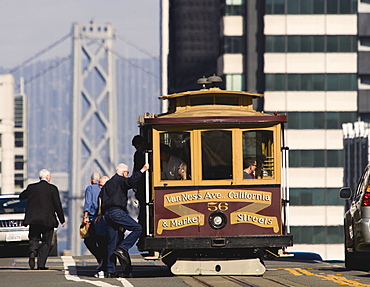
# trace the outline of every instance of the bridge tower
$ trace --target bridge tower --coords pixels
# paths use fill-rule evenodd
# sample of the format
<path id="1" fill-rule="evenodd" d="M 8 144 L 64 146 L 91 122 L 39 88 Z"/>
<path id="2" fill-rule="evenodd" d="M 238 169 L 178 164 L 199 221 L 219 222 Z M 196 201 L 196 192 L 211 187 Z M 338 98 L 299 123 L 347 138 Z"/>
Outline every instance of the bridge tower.
<path id="1" fill-rule="evenodd" d="M 72 142 L 70 190 L 69 203 L 69 233 L 70 237 L 69 248 L 73 255 L 81 255 L 81 240 L 79 236 L 79 227 L 82 219 L 84 191 L 86 186 L 90 184 L 90 177 L 93 172 L 98 172 L 102 175 L 113 176 L 118 158 L 117 154 L 116 101 L 115 78 L 115 68 L 113 56 L 114 29 L 112 24 L 98 24 L 92 21 L 87 25 L 74 23 L 72 30 L 73 42 L 73 116 L 71 131 L 73 131 Z"/>

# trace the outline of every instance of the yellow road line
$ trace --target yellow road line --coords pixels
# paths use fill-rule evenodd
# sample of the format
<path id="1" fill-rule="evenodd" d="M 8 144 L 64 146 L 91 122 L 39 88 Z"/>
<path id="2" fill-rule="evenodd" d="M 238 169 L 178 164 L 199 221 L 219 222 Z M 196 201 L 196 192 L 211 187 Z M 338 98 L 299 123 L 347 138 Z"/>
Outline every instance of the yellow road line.
<path id="1" fill-rule="evenodd" d="M 290 272 L 292 275 L 299 276 L 305 275 L 308 276 L 315 276 L 321 278 L 321 280 L 326 280 L 334 282 L 340 284 L 338 285 L 343 285 L 357 287 L 370 287 L 370 285 L 357 282 L 358 279 L 352 280 L 350 280 L 342 276 L 337 276 L 340 274 L 334 275 L 323 275 L 326 273 L 315 274 L 301 268 L 285 268 L 285 270 Z"/>
<path id="2" fill-rule="evenodd" d="M 294 269 L 290 268 L 286 268 L 284 269 L 290 272 L 294 275 L 297 276 L 299 276 L 304 275 L 300 273 Z"/>

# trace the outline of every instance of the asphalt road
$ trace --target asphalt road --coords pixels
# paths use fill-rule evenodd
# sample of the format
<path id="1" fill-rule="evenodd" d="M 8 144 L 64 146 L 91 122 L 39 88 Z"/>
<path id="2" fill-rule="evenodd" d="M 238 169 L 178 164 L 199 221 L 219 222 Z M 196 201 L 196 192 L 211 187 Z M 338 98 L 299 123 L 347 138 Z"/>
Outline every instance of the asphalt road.
<path id="1" fill-rule="evenodd" d="M 311 260 L 296 260 L 289 258 L 265 261 L 266 271 L 262 277 L 252 276 L 174 276 L 169 272 L 167 267 L 159 261 L 144 261 L 140 255 L 133 255 L 133 278 L 108 278 L 100 279 L 93 276 L 95 272 L 96 264 L 92 256 L 72 257 L 68 256 L 62 257 L 49 257 L 47 263 L 50 270 L 29 270 L 27 257 L 16 257 L 0 258 L 0 287 L 24 287 L 35 286 L 39 287 L 50 286 L 101 286 L 105 287 L 118 286 L 152 287 L 156 286 L 181 287 L 191 286 L 196 287 L 212 286 L 219 287 L 250 286 L 276 287 L 281 286 L 323 286 L 327 287 L 336 286 L 370 286 L 370 272 L 352 271 L 345 269 L 343 262 L 327 262 Z"/>

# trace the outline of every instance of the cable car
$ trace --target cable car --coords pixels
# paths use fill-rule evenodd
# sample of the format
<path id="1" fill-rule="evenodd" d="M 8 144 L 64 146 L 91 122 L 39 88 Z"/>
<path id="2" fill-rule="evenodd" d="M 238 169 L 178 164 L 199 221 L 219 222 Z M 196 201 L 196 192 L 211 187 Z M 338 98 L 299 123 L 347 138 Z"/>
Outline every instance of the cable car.
<path id="1" fill-rule="evenodd" d="M 286 172 L 287 150 L 284 146 L 283 125 L 287 119 L 285 114 L 267 114 L 253 109 L 253 98 L 261 98 L 262 94 L 222 90 L 216 87 L 208 88 L 203 85 L 203 89 L 161 96 L 160 100 L 168 100 L 168 112 L 160 115 L 147 115 L 139 117 L 140 132 L 151 147 L 146 156 L 151 165 L 146 181 L 146 216 L 145 237 L 140 241 L 139 250 L 151 252 L 147 259 L 160 259 L 169 266 L 172 273 L 179 275 L 261 275 L 266 271 L 261 258 L 261 250 L 277 256 L 283 253 L 286 247 L 293 244 L 292 236 L 288 234 L 287 219 L 288 193 Z"/>

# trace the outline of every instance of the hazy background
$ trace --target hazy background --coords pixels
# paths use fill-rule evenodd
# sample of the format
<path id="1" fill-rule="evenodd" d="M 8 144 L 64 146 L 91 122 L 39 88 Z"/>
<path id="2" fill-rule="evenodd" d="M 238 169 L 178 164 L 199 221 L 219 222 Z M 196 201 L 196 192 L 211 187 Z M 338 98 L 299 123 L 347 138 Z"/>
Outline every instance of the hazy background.
<path id="1" fill-rule="evenodd" d="M 71 151 L 70 141 L 71 137 L 72 94 L 71 59 L 55 68 L 48 70 L 57 61 L 72 54 L 72 37 L 64 37 L 71 33 L 73 23 L 86 24 L 93 20 L 98 24 L 110 23 L 114 26 L 116 37 L 113 50 L 121 56 L 116 59 L 117 108 L 118 132 L 117 137 L 119 153 L 116 163 L 124 162 L 131 166 L 134 149 L 131 144 L 132 137 L 138 133 L 137 116 L 149 112 L 159 113 L 160 77 L 159 52 L 160 0 L 10 0 L 0 0 L 0 73 L 10 72 L 14 75 L 17 87 L 21 77 L 25 79 L 25 92 L 28 103 L 28 180 L 37 179 L 38 170 L 45 168 L 51 169 L 53 176 L 52 182 L 59 187 L 65 212 L 68 218 L 69 191 L 68 186 L 71 164 L 69 155 Z M 68 231 L 70 227 L 58 230 L 59 251 L 69 248 L 67 242 L 70 238 Z M 42 51 L 63 38 L 67 39 L 46 53 Z M 89 183 L 89 174 L 81 178 L 87 187 Z M 49 71 L 29 82 L 36 75 L 45 70 Z M 15 93 L 20 93 L 18 86 Z M 85 195 L 82 190 L 81 199 Z M 38 54 L 43 54 L 39 57 L 34 57 Z M 133 213 L 138 212 L 133 207 Z"/>
<path id="2" fill-rule="evenodd" d="M 160 0 L 58 0 L 0 0 L 0 67 L 11 69 L 69 33 L 74 22 L 86 24 L 93 19 L 98 23 L 110 23 L 114 25 L 117 34 L 130 42 L 156 56 L 159 52 L 159 13 Z M 141 53 L 137 49 L 133 49 L 128 45 L 115 49 L 127 57 L 140 57 Z M 56 50 L 52 50 L 49 56 L 52 57 L 56 55 L 61 56 L 70 54 L 71 47 L 69 43 Z M 61 49 L 66 49 L 62 55 Z"/>
<path id="3" fill-rule="evenodd" d="M 72 55 L 72 37 L 65 37 L 72 32 L 73 23 L 87 24 L 93 20 L 98 24 L 110 23 L 114 26 L 116 38 L 113 49 L 120 58 L 115 57 L 116 63 L 116 77 L 119 131 L 118 138 L 119 158 L 116 163 L 124 162 L 131 166 L 134 149 L 131 145 L 131 138 L 138 133 L 137 116 L 149 112 L 159 113 L 159 86 L 160 0 L 39 0 L 0 0 L 0 73 L 10 72 L 15 76 L 16 86 L 16 94 L 20 92 L 18 84 L 22 76 L 25 80 L 25 90 L 28 100 L 28 178 L 37 178 L 37 170 L 46 167 L 56 172 L 68 172 L 70 164 L 65 152 L 69 150 L 68 140 L 70 136 L 69 121 L 71 117 L 71 69 L 71 60 L 55 68 L 48 69 L 61 59 Z M 62 38 L 66 39 L 48 50 L 50 46 Z M 48 122 L 48 126 L 44 127 L 44 122 Z"/>

